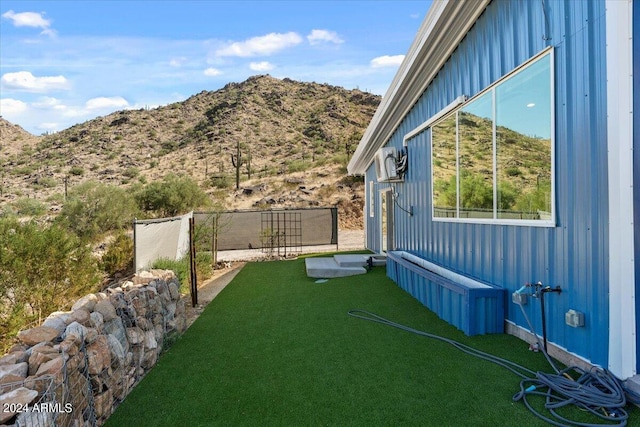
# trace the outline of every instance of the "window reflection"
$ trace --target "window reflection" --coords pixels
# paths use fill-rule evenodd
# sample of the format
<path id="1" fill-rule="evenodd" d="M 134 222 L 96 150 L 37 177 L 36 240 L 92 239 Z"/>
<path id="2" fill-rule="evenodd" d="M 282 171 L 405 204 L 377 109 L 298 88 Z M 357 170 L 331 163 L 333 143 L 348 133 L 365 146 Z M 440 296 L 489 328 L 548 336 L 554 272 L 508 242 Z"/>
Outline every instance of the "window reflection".
<path id="1" fill-rule="evenodd" d="M 439 217 L 457 217 L 457 181 L 456 158 L 456 115 L 453 114 L 432 127 L 432 156 L 433 186 L 433 196 L 434 216 Z"/>
<path id="2" fill-rule="evenodd" d="M 549 221 L 553 220 L 552 179 L 552 60 L 550 51 L 492 87 L 457 111 L 431 126 L 432 154 L 433 216 L 442 218 L 524 220 L 538 220 Z"/>
<path id="3" fill-rule="evenodd" d="M 496 152 L 497 170 L 498 218 L 535 219 L 551 219 L 551 143 L 550 56 L 548 55 L 496 87 Z"/>
<path id="4" fill-rule="evenodd" d="M 460 217 L 473 218 L 493 218 L 493 119 L 493 109 L 491 91 L 465 106 L 458 114 L 459 162 L 460 196 Z"/>

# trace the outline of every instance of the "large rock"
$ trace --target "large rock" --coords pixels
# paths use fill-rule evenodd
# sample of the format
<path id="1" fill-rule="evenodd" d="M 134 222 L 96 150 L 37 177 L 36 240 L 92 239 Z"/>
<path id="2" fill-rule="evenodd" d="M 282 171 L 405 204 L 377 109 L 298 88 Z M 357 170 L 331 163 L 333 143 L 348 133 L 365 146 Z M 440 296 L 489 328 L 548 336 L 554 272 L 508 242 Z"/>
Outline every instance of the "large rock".
<path id="1" fill-rule="evenodd" d="M 71 312 L 66 312 L 59 311 L 50 314 L 45 320 L 42 325 L 56 329 L 60 334 L 64 333 L 66 327 L 71 321 Z"/>
<path id="2" fill-rule="evenodd" d="M 30 404 L 38 395 L 37 391 L 28 389 L 24 387 L 21 387 L 7 393 L 0 395 L 0 408 L 3 408 L 0 412 L 0 424 L 3 424 L 15 416 L 18 412 L 12 412 L 12 409 L 22 408 Z"/>
<path id="3" fill-rule="evenodd" d="M 126 352 L 118 339 L 112 334 L 107 334 L 107 341 L 111 354 L 112 360 L 115 361 L 117 360 L 120 366 L 124 364 L 126 356 Z"/>
<path id="4" fill-rule="evenodd" d="M 74 311 L 81 308 L 86 310 L 90 312 L 94 311 L 95 306 L 98 301 L 98 297 L 94 294 L 89 294 L 76 301 L 72 307 L 72 311 Z"/>
<path id="5" fill-rule="evenodd" d="M 90 316 L 90 312 L 84 308 L 78 308 L 72 312 L 72 320 L 77 322 L 83 325 L 87 325 L 89 324 Z"/>
<path id="6" fill-rule="evenodd" d="M 28 411 L 30 412 L 23 412 L 19 414 L 16 419 L 16 426 L 54 426 L 55 417 L 57 413 L 53 411 L 48 411 L 34 412 Z M 44 402 L 39 405 L 54 405 L 54 402 Z"/>
<path id="7" fill-rule="evenodd" d="M 71 336 L 74 336 L 83 341 L 88 334 L 88 328 L 83 325 L 77 322 L 73 322 L 68 325 L 65 331 L 64 336 L 65 339 Z"/>
<path id="8" fill-rule="evenodd" d="M 62 356 L 59 356 L 55 358 L 44 363 L 40 365 L 35 375 L 38 376 L 49 375 L 53 376 L 58 375 L 62 375 L 62 370 L 64 363 Z"/>
<path id="9" fill-rule="evenodd" d="M 120 318 L 117 318 L 110 321 L 104 323 L 103 328 L 104 333 L 113 335 L 120 343 L 123 349 L 127 352 L 129 351 L 129 343 L 125 326 Z"/>
<path id="10" fill-rule="evenodd" d="M 111 411 L 113 404 L 113 396 L 111 390 L 104 391 L 104 393 L 94 396 L 94 401 L 95 413 L 96 417 L 100 419 L 108 417 L 111 413 Z"/>
<path id="11" fill-rule="evenodd" d="M 29 365 L 25 362 L 15 364 L 9 365 L 4 365 L 0 366 L 0 379 L 5 377 L 9 375 L 14 375 L 25 379 L 28 374 Z"/>
<path id="12" fill-rule="evenodd" d="M 104 323 L 104 319 L 102 315 L 100 313 L 96 312 L 92 312 L 90 315 L 90 319 L 89 323 L 91 327 L 95 328 L 96 330 L 101 331 Z"/>
<path id="13" fill-rule="evenodd" d="M 115 309 L 113 304 L 108 300 L 102 300 L 95 304 L 94 311 L 101 314 L 105 322 L 109 321 L 118 317 Z"/>
<path id="14" fill-rule="evenodd" d="M 69 356 L 74 356 L 78 353 L 79 349 L 79 345 L 83 342 L 75 335 L 68 335 L 58 347 L 61 352 Z"/>
<path id="15" fill-rule="evenodd" d="M 17 383 L 20 382 L 20 383 L 24 381 L 25 377 L 16 375 L 14 374 L 7 374 L 3 376 L 0 376 L 0 386 L 7 384 Z"/>
<path id="16" fill-rule="evenodd" d="M 34 348 L 29 359 L 29 375 L 33 375 L 37 373 L 41 365 L 54 359 L 58 357 L 59 355 L 58 351 L 52 347 L 44 345 L 46 346 L 39 346 Z"/>
<path id="17" fill-rule="evenodd" d="M 128 341 L 131 345 L 135 345 L 143 343 L 145 338 L 145 334 L 144 333 L 140 328 L 136 327 L 130 327 L 132 328 L 127 328 L 127 335 Z"/>
<path id="18" fill-rule="evenodd" d="M 57 329 L 49 327 L 43 326 L 40 326 L 26 330 L 18 332 L 18 339 L 23 343 L 29 346 L 32 346 L 42 342 L 49 342 L 58 337 L 60 333 Z"/>
<path id="19" fill-rule="evenodd" d="M 111 365 L 111 354 L 108 343 L 107 336 L 101 335 L 91 344 L 87 347 L 88 369 L 90 375 L 97 375 L 107 368 Z"/>
<path id="20" fill-rule="evenodd" d="M 168 287 L 170 294 L 172 300 L 177 301 L 180 297 L 179 289 L 176 283 L 174 282 L 168 282 Z"/>
<path id="21" fill-rule="evenodd" d="M 0 366 L 5 365 L 12 365 L 18 363 L 24 362 L 28 360 L 28 354 L 24 351 L 15 351 L 7 354 L 0 358 Z"/>

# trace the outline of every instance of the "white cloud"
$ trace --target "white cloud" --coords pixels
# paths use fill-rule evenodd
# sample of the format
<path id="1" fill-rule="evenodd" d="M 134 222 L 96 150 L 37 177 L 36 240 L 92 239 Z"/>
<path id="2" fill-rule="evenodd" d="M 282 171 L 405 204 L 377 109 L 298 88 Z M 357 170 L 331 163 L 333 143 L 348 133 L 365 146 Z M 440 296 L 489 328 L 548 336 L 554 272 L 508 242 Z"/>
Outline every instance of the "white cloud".
<path id="1" fill-rule="evenodd" d="M 41 34 L 52 36 L 56 34 L 55 30 L 50 29 L 51 21 L 43 17 L 42 14 L 34 12 L 26 12 L 16 13 L 12 10 L 9 10 L 2 15 L 2 17 L 11 20 L 16 27 L 30 27 L 42 29 Z"/>
<path id="2" fill-rule="evenodd" d="M 51 97 L 42 97 L 36 101 L 31 104 L 33 107 L 42 109 L 57 110 L 63 110 L 67 108 L 58 99 Z"/>
<path id="3" fill-rule="evenodd" d="M 60 124 L 59 123 L 47 122 L 43 122 L 45 123 L 40 123 L 38 126 L 39 129 L 46 131 L 56 131 L 60 128 Z"/>
<path id="4" fill-rule="evenodd" d="M 223 74 L 221 70 L 211 67 L 204 70 L 204 75 L 212 77 L 217 76 Z"/>
<path id="5" fill-rule="evenodd" d="M 23 112 L 27 110 L 27 104 L 22 101 L 10 98 L 2 98 L 0 101 L 0 115 L 13 114 L 18 114 Z"/>
<path id="6" fill-rule="evenodd" d="M 274 65 L 266 61 L 261 61 L 263 62 L 251 62 L 249 65 L 250 69 L 254 71 L 258 71 L 260 72 L 273 70 L 275 68 Z"/>
<path id="7" fill-rule="evenodd" d="M 13 89 L 31 92 L 46 92 L 52 90 L 68 89 L 69 84 L 66 78 L 63 75 L 55 76 L 35 77 L 31 72 L 27 71 L 19 71 L 21 72 L 9 73 L 4 74 L 0 80 L 3 86 Z"/>
<path id="8" fill-rule="evenodd" d="M 385 55 L 372 59 L 370 63 L 372 68 L 395 67 L 399 66 L 402 62 L 404 58 L 404 55 L 395 55 L 393 56 Z"/>
<path id="9" fill-rule="evenodd" d="M 264 56 L 270 55 L 281 50 L 298 45 L 302 42 L 302 38 L 295 32 L 287 33 L 272 33 L 262 36 L 251 38 L 242 42 L 235 42 L 223 48 L 216 51 L 216 56 L 232 56 L 241 57 Z"/>
<path id="10" fill-rule="evenodd" d="M 340 44 L 344 42 L 338 35 L 336 32 L 325 30 L 313 29 L 307 37 L 307 39 L 311 45 L 316 45 L 322 43 L 328 42 L 336 44 Z"/>
<path id="11" fill-rule="evenodd" d="M 93 98 L 89 100 L 85 103 L 85 107 L 89 110 L 109 109 L 118 108 L 125 108 L 129 106 L 129 104 L 123 97 L 118 96 L 116 97 L 101 97 Z"/>
<path id="12" fill-rule="evenodd" d="M 172 67 L 181 67 L 187 60 L 187 58 L 183 57 L 176 57 L 178 58 L 173 58 L 169 61 L 169 65 Z"/>

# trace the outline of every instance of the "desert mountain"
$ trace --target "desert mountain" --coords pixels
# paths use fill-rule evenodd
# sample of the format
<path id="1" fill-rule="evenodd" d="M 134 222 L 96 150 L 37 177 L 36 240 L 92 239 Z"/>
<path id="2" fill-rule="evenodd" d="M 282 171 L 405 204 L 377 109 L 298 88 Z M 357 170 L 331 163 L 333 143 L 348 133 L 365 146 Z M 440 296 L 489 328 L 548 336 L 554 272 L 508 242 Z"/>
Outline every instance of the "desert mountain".
<path id="1" fill-rule="evenodd" d="M 218 91 L 203 91 L 184 101 L 152 109 L 124 110 L 79 124 L 54 134 L 36 137 L 4 120 L 0 120 L 0 202 L 9 204 L 26 197 L 47 201 L 54 212 L 59 206 L 66 178 L 69 187 L 91 179 L 111 184 L 126 186 L 136 183 L 148 183 L 170 173 L 189 175 L 228 209 L 322 206 L 339 205 L 342 227 L 362 227 L 362 182 L 346 176 L 346 163 L 379 104 L 381 97 L 357 90 L 350 90 L 325 84 L 300 82 L 263 75 L 252 77 L 241 83 L 230 83 Z M 236 190 L 237 173 L 241 182 Z"/>

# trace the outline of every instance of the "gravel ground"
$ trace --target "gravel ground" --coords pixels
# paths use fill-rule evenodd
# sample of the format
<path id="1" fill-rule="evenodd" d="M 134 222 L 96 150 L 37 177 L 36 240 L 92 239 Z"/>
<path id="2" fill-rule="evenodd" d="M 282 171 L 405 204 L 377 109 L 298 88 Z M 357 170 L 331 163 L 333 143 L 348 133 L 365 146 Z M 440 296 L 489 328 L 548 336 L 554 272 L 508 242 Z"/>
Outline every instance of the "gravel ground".
<path id="1" fill-rule="evenodd" d="M 364 230 L 339 230 L 338 235 L 338 245 L 306 246 L 302 247 L 302 254 L 321 252 L 343 251 L 358 250 L 364 249 Z M 267 258 L 267 254 L 258 249 L 252 249 L 250 250 L 243 250 L 221 251 L 218 254 L 218 261 L 249 261 Z"/>

